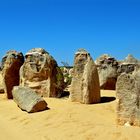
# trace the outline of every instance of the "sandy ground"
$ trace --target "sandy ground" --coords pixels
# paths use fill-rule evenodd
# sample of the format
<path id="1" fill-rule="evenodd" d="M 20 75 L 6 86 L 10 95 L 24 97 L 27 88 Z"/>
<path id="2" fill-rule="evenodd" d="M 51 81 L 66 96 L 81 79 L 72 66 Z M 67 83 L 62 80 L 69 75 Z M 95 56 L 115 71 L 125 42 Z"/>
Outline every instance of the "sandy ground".
<path id="1" fill-rule="evenodd" d="M 115 96 L 115 91 L 110 91 L 106 90 L 106 91 L 101 90 L 102 98 L 102 103 L 98 104 L 86 105 L 78 103 L 71 102 L 66 98 L 60 99 L 48 98 L 44 98 L 47 102 L 50 109 L 42 112 L 30 114 L 20 110 L 14 102 L 13 100 L 7 100 L 4 95 L 0 94 L 0 140 L 58 140 L 140 140 L 140 127 L 132 127 L 120 126 L 116 125 L 116 118 L 115 109 L 116 105 Z"/>

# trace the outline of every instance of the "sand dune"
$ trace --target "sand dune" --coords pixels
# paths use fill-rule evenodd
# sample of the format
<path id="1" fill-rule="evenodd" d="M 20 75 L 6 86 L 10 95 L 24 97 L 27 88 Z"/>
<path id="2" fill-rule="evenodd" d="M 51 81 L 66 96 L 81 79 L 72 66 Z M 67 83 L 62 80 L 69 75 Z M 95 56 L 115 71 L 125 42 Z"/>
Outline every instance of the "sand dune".
<path id="1" fill-rule="evenodd" d="M 17 139 L 24 140 L 64 140 L 101 140 L 105 139 L 110 140 L 139 140 L 139 135 L 140 127 L 130 127 L 120 126 L 116 125 L 116 120 L 115 107 L 116 103 L 115 98 L 115 91 L 106 91 L 102 90 L 102 103 L 98 104 L 88 105 L 77 103 L 70 102 L 67 98 L 60 99 L 48 98 L 44 98 L 47 102 L 50 109 L 45 111 L 31 114 L 25 112 L 20 110 L 14 102 L 13 100 L 7 100 L 4 95 L 0 95 L 0 128 L 1 132 L 0 139 L 3 140 L 19 140 Z"/>

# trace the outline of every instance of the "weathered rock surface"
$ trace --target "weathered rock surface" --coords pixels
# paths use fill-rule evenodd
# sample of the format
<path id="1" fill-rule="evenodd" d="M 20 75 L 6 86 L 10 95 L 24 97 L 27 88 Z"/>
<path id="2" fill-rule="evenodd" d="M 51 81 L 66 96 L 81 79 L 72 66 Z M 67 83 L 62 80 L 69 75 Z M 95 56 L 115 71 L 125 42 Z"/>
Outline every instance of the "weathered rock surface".
<path id="1" fill-rule="evenodd" d="M 30 113 L 41 111 L 46 110 L 47 108 L 47 104 L 43 98 L 30 88 L 28 87 L 15 86 L 12 91 L 13 94 L 13 98 L 16 103 L 21 109 Z"/>
<path id="2" fill-rule="evenodd" d="M 70 91 L 70 100 L 72 101 L 79 102 L 87 104 L 93 103 L 97 103 L 100 102 L 100 94 L 99 79 L 97 70 L 96 66 L 93 61 L 93 60 L 88 52 L 83 49 L 79 49 L 78 52 L 76 52 L 75 56 L 73 72 L 72 77 L 72 81 Z"/>
<path id="3" fill-rule="evenodd" d="M 117 103 L 117 120 L 118 124 L 125 125 L 135 125 L 140 126 L 140 107 L 139 109 L 140 103 L 140 72 L 139 70 L 133 73 L 134 74 L 129 74 L 123 73 L 118 77 L 116 85 L 116 89 Z"/>
<path id="4" fill-rule="evenodd" d="M 24 58 L 22 53 L 20 52 L 12 51 L 8 51 L 10 52 L 7 52 L 5 56 L 2 59 L 2 70 L 3 80 L 4 86 L 4 90 L 7 95 L 8 100 L 9 99 L 10 99 L 14 98 L 12 96 L 12 91 L 13 87 L 19 85 L 19 70 L 22 65 L 24 62 Z"/>
<path id="5" fill-rule="evenodd" d="M 61 96 L 64 86 L 64 80 L 63 75 L 61 71 L 53 57 L 49 55 L 50 54 L 43 49 L 41 48 L 35 48 L 26 53 L 25 58 L 26 58 L 24 63 L 20 70 L 20 85 L 22 86 L 26 86 L 31 88 L 35 91 L 40 95 L 46 97 L 57 97 Z"/>
<path id="6" fill-rule="evenodd" d="M 119 63 L 121 64 L 119 64 L 117 72 L 118 74 L 119 75 L 124 72 L 125 73 L 132 73 L 138 65 L 139 63 L 139 61 L 131 55 L 129 53 L 128 56 L 124 59 L 125 60 Z"/>
<path id="7" fill-rule="evenodd" d="M 117 77 L 117 73 L 118 63 L 116 59 L 112 57 L 107 54 L 105 54 L 101 56 L 96 60 L 96 63 L 98 71 L 100 84 L 100 88 L 103 89 L 114 90 L 116 85 Z"/>

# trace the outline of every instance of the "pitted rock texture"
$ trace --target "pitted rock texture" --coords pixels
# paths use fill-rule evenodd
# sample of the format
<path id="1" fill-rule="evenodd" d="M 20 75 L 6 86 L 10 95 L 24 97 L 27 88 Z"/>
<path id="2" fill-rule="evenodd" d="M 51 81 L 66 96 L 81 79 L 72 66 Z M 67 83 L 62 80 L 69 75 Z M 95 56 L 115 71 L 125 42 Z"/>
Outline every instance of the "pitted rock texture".
<path id="1" fill-rule="evenodd" d="M 64 80 L 63 75 L 59 67 L 58 67 L 57 63 L 51 55 L 43 49 L 41 48 L 35 48 L 26 53 L 25 58 L 26 58 L 24 63 L 20 70 L 20 85 L 22 86 L 26 86 L 31 88 L 35 91 L 40 95 L 46 97 L 57 97 L 61 96 L 64 86 Z"/>
<path id="2" fill-rule="evenodd" d="M 139 71 L 135 71 L 131 74 L 122 73 L 118 78 L 117 80 L 116 87 L 117 106 L 117 120 L 118 124 L 123 125 L 128 125 L 126 124 L 140 126 L 140 107 L 139 109 L 140 103 L 140 71 L 138 70 Z"/>

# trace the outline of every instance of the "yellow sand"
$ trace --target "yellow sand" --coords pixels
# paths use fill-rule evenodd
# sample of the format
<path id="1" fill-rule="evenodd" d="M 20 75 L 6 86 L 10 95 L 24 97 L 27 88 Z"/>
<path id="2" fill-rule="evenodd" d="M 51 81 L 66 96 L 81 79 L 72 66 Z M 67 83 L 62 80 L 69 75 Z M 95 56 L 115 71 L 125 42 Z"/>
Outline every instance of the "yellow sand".
<path id="1" fill-rule="evenodd" d="M 102 91 L 102 97 L 107 96 L 103 98 L 106 102 L 98 104 L 86 105 L 78 103 L 71 102 L 66 98 L 60 99 L 48 98 L 44 98 L 47 102 L 50 109 L 42 112 L 30 114 L 20 110 L 14 102 L 13 100 L 9 100 L 5 99 L 5 95 L 0 95 L 0 140 L 140 140 L 140 127 L 132 127 L 120 126 L 116 125 L 116 116 L 115 109 L 116 101 L 111 97 L 115 97 L 115 91 Z"/>

